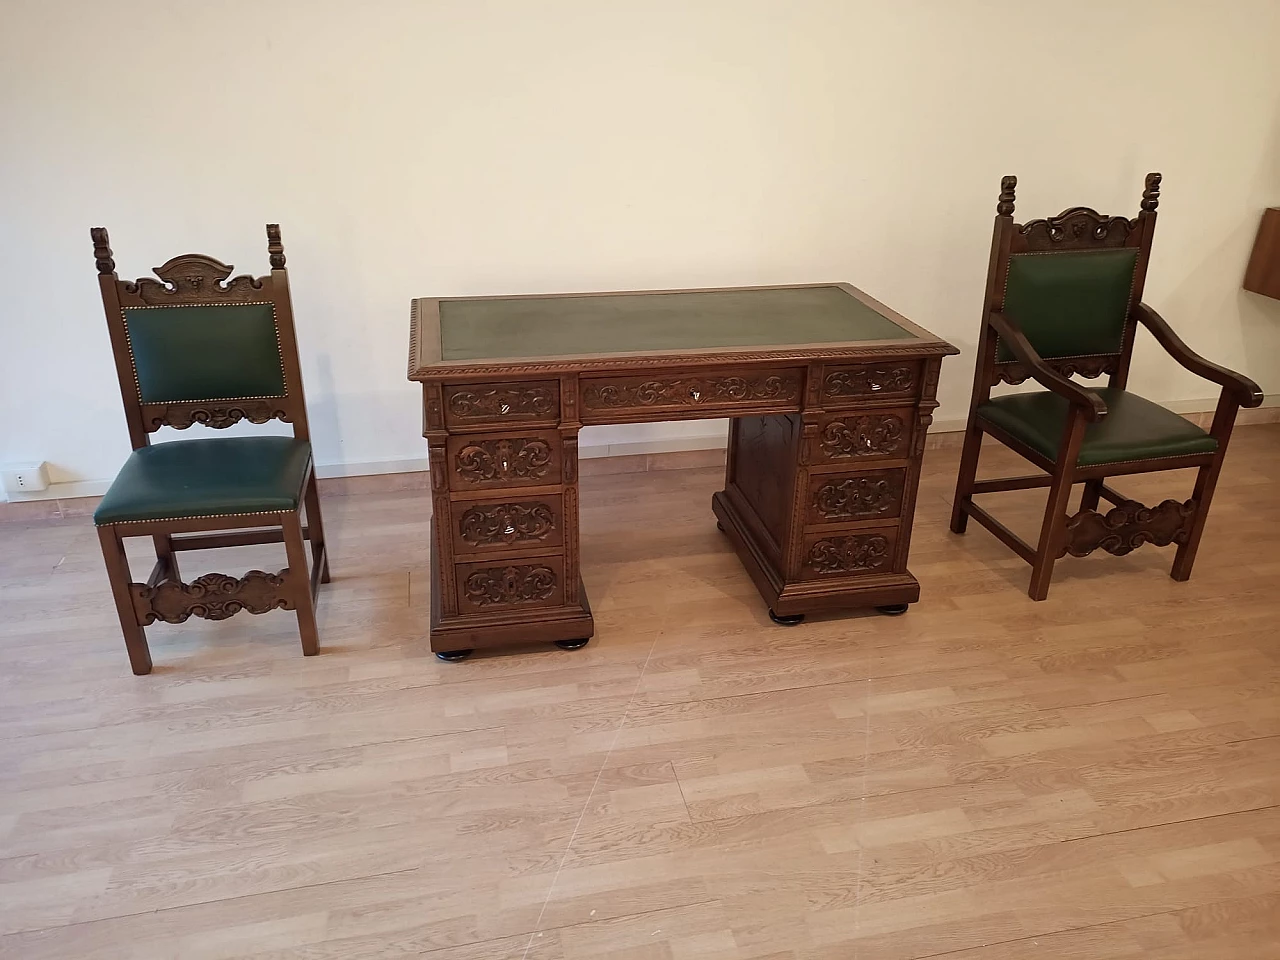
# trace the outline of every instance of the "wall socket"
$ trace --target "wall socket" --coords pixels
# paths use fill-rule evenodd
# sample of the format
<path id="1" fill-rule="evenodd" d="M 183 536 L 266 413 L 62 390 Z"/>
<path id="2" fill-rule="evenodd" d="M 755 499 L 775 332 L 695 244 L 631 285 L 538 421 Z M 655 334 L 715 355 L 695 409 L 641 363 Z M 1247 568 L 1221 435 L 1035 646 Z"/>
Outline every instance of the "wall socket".
<path id="1" fill-rule="evenodd" d="M 46 490 L 49 485 L 47 468 L 44 462 L 37 463 L 25 463 L 7 464 L 0 468 L 0 481 L 6 493 L 15 494 L 34 493 Z"/>

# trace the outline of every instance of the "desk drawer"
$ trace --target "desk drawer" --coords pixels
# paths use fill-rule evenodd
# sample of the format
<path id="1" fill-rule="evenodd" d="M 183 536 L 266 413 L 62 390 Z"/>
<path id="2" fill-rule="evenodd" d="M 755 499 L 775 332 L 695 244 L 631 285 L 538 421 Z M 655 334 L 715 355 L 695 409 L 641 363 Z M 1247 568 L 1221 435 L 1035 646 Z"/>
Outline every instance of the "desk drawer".
<path id="1" fill-rule="evenodd" d="M 459 501 L 452 503 L 453 531 L 453 548 L 455 555 L 470 554 L 501 554 L 505 552 L 543 548 L 556 550 L 562 546 L 564 529 L 563 498 L 561 494 L 529 496 L 511 495 L 496 499 Z"/>
<path id="2" fill-rule="evenodd" d="M 450 489 L 460 492 L 505 487 L 553 485 L 561 482 L 562 460 L 560 434 L 555 430 L 527 430 L 505 435 L 450 436 L 447 441 Z"/>
<path id="3" fill-rule="evenodd" d="M 897 520 L 901 514 L 906 482 L 906 468 L 898 468 L 847 474 L 810 474 L 805 521 L 807 525 L 817 525 L 876 520 Z"/>
<path id="4" fill-rule="evenodd" d="M 896 409 L 827 414 L 821 419 L 817 435 L 810 438 L 808 454 L 811 463 L 859 461 L 870 461 L 878 459 L 907 459 L 910 455 L 915 410 L 909 407 Z"/>
<path id="5" fill-rule="evenodd" d="M 521 609 L 562 606 L 564 601 L 564 561 L 560 555 L 502 562 L 489 561 L 456 564 L 459 613 L 502 612 Z"/>
<path id="6" fill-rule="evenodd" d="M 556 380 L 522 382 L 469 384 L 445 384 L 444 389 L 445 424 L 451 428 L 471 428 L 486 424 L 501 426 L 515 423 L 554 424 L 559 421 L 560 403 L 559 384 Z"/>
<path id="7" fill-rule="evenodd" d="M 825 407 L 832 408 L 854 406 L 869 400 L 901 398 L 914 399 L 919 393 L 921 382 L 921 363 L 917 361 L 890 362 L 827 367 L 823 378 L 822 391 L 822 402 Z"/>
<path id="8" fill-rule="evenodd" d="M 702 417 L 795 409 L 799 406 L 804 372 L 800 367 L 732 370 L 684 375 L 612 376 L 584 377 L 580 380 L 584 422 L 624 421 L 636 414 L 647 419 L 655 412 L 664 412 L 679 417 Z"/>
<path id="9" fill-rule="evenodd" d="M 824 579 L 834 577 L 853 577 L 892 573 L 894 567 L 899 528 L 892 526 L 851 533 L 810 534 L 804 538 L 800 574 L 801 579 Z"/>

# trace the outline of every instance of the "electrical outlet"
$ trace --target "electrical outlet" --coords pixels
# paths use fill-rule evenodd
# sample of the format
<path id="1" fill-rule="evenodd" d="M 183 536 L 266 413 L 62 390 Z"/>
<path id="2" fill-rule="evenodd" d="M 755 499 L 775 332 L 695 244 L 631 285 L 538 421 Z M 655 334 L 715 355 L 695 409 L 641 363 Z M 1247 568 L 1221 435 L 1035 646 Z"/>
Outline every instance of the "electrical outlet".
<path id="1" fill-rule="evenodd" d="M 8 464 L 0 468 L 0 478 L 5 492 L 12 494 L 34 493 L 46 490 L 49 485 L 47 470 L 44 462 L 28 463 Z"/>

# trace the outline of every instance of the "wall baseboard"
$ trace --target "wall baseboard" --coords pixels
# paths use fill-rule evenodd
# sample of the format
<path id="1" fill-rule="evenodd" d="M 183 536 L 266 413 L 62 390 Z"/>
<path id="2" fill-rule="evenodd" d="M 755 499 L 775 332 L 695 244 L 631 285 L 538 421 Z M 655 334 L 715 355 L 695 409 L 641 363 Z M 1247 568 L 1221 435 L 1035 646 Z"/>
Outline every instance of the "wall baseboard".
<path id="1" fill-rule="evenodd" d="M 609 444 L 583 445 L 579 450 L 581 476 L 588 476 L 702 467 L 724 466 L 726 435 L 722 430 L 712 433 L 672 438 Z M 321 492 L 329 496 L 429 489 L 427 457 L 317 466 Z M 10 501 L 0 501 L 0 522 L 45 520 L 89 516 L 110 484 L 109 480 L 59 482 L 38 493 L 14 496 Z M 926 449 L 942 449 L 960 445 L 966 421 L 962 419 L 935 419 L 929 431 Z M 1168 402 L 1163 405 L 1205 429 L 1210 426 L 1217 398 Z M 1280 422 L 1280 396 L 1267 398 L 1260 408 L 1239 411 L 1237 426 Z"/>

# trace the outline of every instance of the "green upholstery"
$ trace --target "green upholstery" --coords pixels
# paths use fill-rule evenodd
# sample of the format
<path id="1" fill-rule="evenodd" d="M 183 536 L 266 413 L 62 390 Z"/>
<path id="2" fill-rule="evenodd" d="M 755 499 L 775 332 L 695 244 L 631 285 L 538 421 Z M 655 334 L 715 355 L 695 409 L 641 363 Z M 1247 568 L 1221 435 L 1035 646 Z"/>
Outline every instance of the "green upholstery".
<path id="1" fill-rule="evenodd" d="M 94 520 L 97 525 L 134 521 L 297 510 L 311 455 L 311 443 L 290 437 L 235 437 L 164 442 L 133 451 L 95 512 Z"/>
<path id="2" fill-rule="evenodd" d="M 284 396 L 286 392 L 273 308 L 270 303 L 126 308 L 124 314 L 142 401 L 148 403 L 187 400 L 211 400 Z"/>
<path id="3" fill-rule="evenodd" d="M 1017 322 L 1038 354 L 1047 358 L 1119 353 L 1121 348 L 1138 251 L 1132 248 L 1045 254 L 1019 254 L 1011 256 L 1004 296 L 1003 314 Z M 999 363 L 1015 359 L 1002 343 L 997 356 Z"/>
<path id="4" fill-rule="evenodd" d="M 1159 405 L 1121 389 L 1101 388 L 1095 391 L 1107 406 L 1109 412 L 1101 421 L 1087 425 L 1077 464 L 1082 466 L 1214 452 L 1218 442 L 1195 425 Z M 1048 458 L 1056 459 L 1069 408 L 1068 401 L 1056 393 L 1041 391 L 994 398 L 978 406 L 977 417 L 1001 429 Z"/>
<path id="5" fill-rule="evenodd" d="M 877 340 L 910 340 L 914 335 L 836 285 L 786 288 L 497 299 L 449 299 L 439 302 L 442 359 L 459 360 L 594 354 L 617 354 Z"/>

